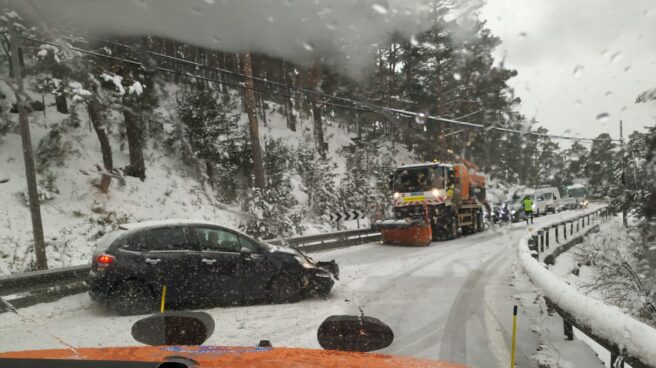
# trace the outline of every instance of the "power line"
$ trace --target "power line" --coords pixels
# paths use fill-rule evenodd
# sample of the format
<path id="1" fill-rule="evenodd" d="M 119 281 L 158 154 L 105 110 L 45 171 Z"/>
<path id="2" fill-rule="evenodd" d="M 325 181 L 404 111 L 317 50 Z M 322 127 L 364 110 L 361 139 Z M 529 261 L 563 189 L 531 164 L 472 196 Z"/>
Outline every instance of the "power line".
<path id="1" fill-rule="evenodd" d="M 188 60 L 151 51 L 144 52 L 149 55 L 206 69 L 243 78 L 249 78 L 255 81 L 268 85 L 280 87 L 286 90 L 294 90 L 306 94 L 311 94 L 331 99 L 342 101 L 355 106 L 325 102 L 321 104 L 330 106 L 365 112 L 379 113 L 384 112 L 391 112 L 401 116 L 412 117 L 419 120 L 427 120 L 487 130 L 492 130 L 557 139 L 588 142 L 603 141 L 619 142 L 619 140 L 567 136 L 521 130 L 469 122 L 428 115 L 421 113 L 378 105 L 366 101 L 331 95 L 308 89 L 291 86 L 283 83 L 253 76 L 247 76 L 243 74 L 225 69 L 214 67 Z M 186 72 L 182 72 L 162 67 L 158 65 L 156 69 L 165 72 L 223 84 L 237 88 L 250 89 L 257 92 L 286 97 L 291 97 L 291 95 L 273 91 L 247 87 L 241 83 L 236 83 L 204 77 Z M 70 49 L 83 53 L 128 63 L 146 68 L 144 64 L 138 61 L 120 58 L 72 46 Z M 131 50 L 135 47 L 111 41 L 95 39 Z M 22 37 L 34 42 L 58 46 L 58 44 L 29 37 Z M 65 30 L 64 32 L 75 35 L 84 39 L 86 36 Z M 383 115 L 389 118 L 387 114 Z"/>

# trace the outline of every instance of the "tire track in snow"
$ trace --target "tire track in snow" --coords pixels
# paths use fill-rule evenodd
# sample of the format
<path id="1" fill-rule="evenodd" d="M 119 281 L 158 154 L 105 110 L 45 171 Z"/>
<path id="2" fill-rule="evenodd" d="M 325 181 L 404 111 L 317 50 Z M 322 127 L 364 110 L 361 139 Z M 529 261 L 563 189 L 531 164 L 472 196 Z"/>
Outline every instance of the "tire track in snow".
<path id="1" fill-rule="evenodd" d="M 440 347 L 440 359 L 448 361 L 464 363 L 468 361 L 466 332 L 468 320 L 475 314 L 475 309 L 480 307 L 481 303 L 476 303 L 478 298 L 483 299 L 484 285 L 480 282 L 492 265 L 496 265 L 506 261 L 501 257 L 505 256 L 503 249 L 495 255 L 490 257 L 477 268 L 469 274 L 454 301 L 447 319 Z"/>

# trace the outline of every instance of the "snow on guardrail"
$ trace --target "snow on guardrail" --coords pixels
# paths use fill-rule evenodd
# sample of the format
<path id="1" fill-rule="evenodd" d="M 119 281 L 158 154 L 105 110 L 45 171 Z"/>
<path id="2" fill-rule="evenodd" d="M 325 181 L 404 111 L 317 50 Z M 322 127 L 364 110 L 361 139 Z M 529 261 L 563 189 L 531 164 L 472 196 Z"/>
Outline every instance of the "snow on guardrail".
<path id="1" fill-rule="evenodd" d="M 625 314 L 615 307 L 607 305 L 602 302 L 579 293 L 575 288 L 567 284 L 549 271 L 538 261 L 531 256 L 529 245 L 530 234 L 521 239 L 518 250 L 518 255 L 521 265 L 532 281 L 552 303 L 568 313 L 580 324 L 586 326 L 598 336 L 614 343 L 625 350 L 626 354 L 650 366 L 656 367 L 656 329 Z M 546 228 L 563 220 L 553 222 L 542 228 Z M 599 209 L 585 212 L 590 215 Z"/>

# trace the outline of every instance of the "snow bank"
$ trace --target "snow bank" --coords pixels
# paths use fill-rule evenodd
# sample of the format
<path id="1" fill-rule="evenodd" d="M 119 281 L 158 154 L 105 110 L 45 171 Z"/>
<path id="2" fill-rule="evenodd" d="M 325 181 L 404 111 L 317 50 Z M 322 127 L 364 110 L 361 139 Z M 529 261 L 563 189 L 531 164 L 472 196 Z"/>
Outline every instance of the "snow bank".
<path id="1" fill-rule="evenodd" d="M 656 330 L 645 324 L 626 315 L 616 308 L 581 294 L 573 287 L 562 281 L 545 268 L 536 260 L 531 255 L 528 244 L 531 234 L 521 238 L 518 250 L 518 255 L 520 263 L 534 284 L 554 303 L 569 313 L 580 323 L 589 327 L 597 335 L 626 349 L 627 354 L 650 366 L 656 366 Z M 591 213 L 597 210 L 592 210 L 585 213 Z M 548 223 L 545 227 L 552 225 Z"/>

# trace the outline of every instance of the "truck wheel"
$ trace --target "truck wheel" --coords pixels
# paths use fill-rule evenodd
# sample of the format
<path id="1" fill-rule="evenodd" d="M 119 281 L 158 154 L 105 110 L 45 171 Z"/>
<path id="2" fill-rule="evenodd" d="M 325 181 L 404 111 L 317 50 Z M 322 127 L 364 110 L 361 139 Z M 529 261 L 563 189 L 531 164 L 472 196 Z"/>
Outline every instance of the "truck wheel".
<path id="1" fill-rule="evenodd" d="M 477 222 L 476 232 L 480 232 L 484 231 L 485 225 L 484 220 L 483 222 L 482 212 L 479 211 L 476 216 L 476 224 Z"/>
<path id="2" fill-rule="evenodd" d="M 448 239 L 456 239 L 458 236 L 459 224 L 457 215 L 454 215 L 454 216 L 451 221 L 450 224 L 448 231 Z"/>

